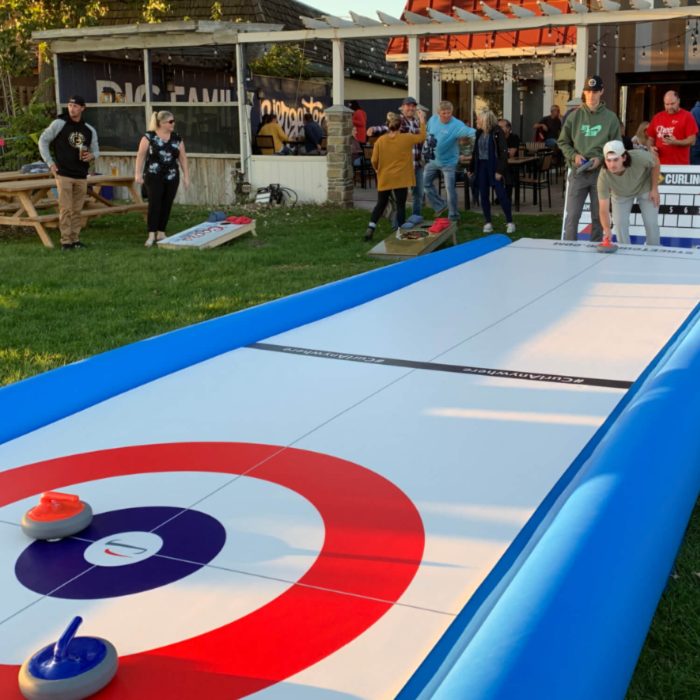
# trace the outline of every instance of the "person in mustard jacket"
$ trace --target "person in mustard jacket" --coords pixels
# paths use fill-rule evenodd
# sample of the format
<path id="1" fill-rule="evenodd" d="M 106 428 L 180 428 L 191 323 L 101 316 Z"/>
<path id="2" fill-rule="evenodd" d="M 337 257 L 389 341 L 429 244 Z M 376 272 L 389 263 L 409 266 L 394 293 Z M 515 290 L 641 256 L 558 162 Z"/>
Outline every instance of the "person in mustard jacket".
<path id="1" fill-rule="evenodd" d="M 364 237 L 365 242 L 372 239 L 378 222 L 388 204 L 392 192 L 395 199 L 397 210 L 396 223 L 398 232 L 405 221 L 405 210 L 408 188 L 415 186 L 415 172 L 413 164 L 413 145 L 425 140 L 426 132 L 424 112 L 419 111 L 420 132 L 416 134 L 400 133 L 401 115 L 389 111 L 386 122 L 390 131 L 377 140 L 373 148 L 371 162 L 377 176 L 377 202 L 372 212 L 370 221 Z"/>

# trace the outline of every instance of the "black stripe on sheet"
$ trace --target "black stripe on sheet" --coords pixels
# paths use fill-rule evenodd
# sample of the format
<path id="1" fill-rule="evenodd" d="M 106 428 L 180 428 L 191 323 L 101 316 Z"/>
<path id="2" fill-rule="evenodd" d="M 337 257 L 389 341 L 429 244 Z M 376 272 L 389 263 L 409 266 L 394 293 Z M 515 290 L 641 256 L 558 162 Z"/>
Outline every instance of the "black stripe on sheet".
<path id="1" fill-rule="evenodd" d="M 550 374 L 512 370 L 477 367 L 397 359 L 298 347 L 264 343 L 254 343 L 247 346 L 252 349 L 261 350 L 328 359 L 398 367 L 484 376 L 500 378 L 576 385 L 593 386 L 618 389 L 630 389 L 632 381 L 617 380 Z"/>

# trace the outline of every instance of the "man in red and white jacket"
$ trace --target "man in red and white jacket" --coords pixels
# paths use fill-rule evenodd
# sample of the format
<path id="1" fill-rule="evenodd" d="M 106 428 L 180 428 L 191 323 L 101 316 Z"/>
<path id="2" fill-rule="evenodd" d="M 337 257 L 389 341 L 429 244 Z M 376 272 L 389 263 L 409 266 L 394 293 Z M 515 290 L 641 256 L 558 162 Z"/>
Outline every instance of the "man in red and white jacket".
<path id="1" fill-rule="evenodd" d="M 658 113 L 654 116 L 647 129 L 647 135 L 653 139 L 653 144 L 662 165 L 690 165 L 690 148 L 695 144 L 698 127 L 691 113 L 680 107 L 680 97 L 676 91 L 668 91 L 664 96 L 664 111 Z"/>

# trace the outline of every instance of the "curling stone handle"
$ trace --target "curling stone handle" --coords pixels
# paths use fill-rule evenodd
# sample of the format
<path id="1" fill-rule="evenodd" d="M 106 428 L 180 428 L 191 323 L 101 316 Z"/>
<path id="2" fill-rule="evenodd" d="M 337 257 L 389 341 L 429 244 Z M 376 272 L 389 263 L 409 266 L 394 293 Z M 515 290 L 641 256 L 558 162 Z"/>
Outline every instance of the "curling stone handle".
<path id="1" fill-rule="evenodd" d="M 76 616 L 71 622 L 61 636 L 55 643 L 53 655 L 55 660 L 60 660 L 65 658 L 67 654 L 69 646 L 83 620 L 81 616 Z"/>
<path id="2" fill-rule="evenodd" d="M 58 502 L 69 503 L 75 503 L 79 501 L 79 496 L 77 495 L 50 491 L 42 494 L 40 501 L 41 505 Z"/>

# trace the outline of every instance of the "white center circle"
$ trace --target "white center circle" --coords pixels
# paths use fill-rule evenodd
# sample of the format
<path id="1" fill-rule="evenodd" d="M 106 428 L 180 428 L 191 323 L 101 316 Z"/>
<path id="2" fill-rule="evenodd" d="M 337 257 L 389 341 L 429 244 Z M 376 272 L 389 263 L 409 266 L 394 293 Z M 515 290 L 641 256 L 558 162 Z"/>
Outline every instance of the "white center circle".
<path id="1" fill-rule="evenodd" d="M 144 561 L 157 553 L 163 546 L 163 539 L 152 532 L 138 531 L 129 531 L 115 534 L 105 537 L 93 543 L 85 550 L 84 555 L 85 560 L 94 565 L 105 567 L 115 567 L 124 566 Z"/>

